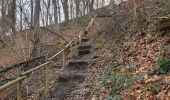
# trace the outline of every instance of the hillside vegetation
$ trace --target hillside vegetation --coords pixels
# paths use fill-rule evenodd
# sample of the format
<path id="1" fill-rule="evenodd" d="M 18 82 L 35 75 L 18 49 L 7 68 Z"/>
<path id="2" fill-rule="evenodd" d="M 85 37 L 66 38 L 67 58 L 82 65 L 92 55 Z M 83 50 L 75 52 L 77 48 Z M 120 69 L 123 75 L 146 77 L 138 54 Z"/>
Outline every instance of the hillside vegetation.
<path id="1" fill-rule="evenodd" d="M 62 3 L 64 15 L 63 16 L 65 20 L 49 25 L 37 28 L 36 25 L 29 29 L 17 31 L 17 33 L 13 38 L 11 34 L 0 38 L 0 50 L 0 85 L 2 86 L 7 83 L 18 78 L 16 68 L 21 68 L 22 72 L 29 70 L 47 62 L 50 61 L 50 65 L 43 67 L 27 75 L 28 78 L 22 81 L 21 88 L 22 90 L 21 97 L 26 100 L 104 100 L 170 100 L 170 22 L 170 0 L 120 0 L 120 2 L 113 0 L 110 1 L 108 5 L 104 6 L 104 0 L 101 1 L 102 6 L 98 7 L 100 0 L 90 0 L 75 2 L 76 15 L 74 16 L 74 12 L 70 12 L 74 9 L 69 6 L 71 11 L 67 11 L 68 4 L 68 0 L 64 0 Z M 2 92 L 0 99 L 9 100 L 16 99 L 19 97 L 16 97 L 18 88 L 13 85 Z M 46 90 L 45 82 L 44 78 L 47 72 L 46 68 L 49 66 L 49 71 L 47 76 L 49 77 L 48 89 Z M 50 60 L 45 57 L 50 57 L 56 54 L 59 50 L 63 50 L 62 54 Z M 76 38 L 79 38 L 67 48 L 64 46 L 66 45 Z M 88 4 L 87 9 L 83 4 Z M 95 3 L 96 3 L 96 6 L 92 7 Z M 78 11 L 82 13 L 81 15 Z"/>
<path id="2" fill-rule="evenodd" d="M 170 40 L 169 36 L 170 22 L 169 13 L 170 1 L 164 1 L 154 0 L 146 5 L 144 10 L 141 8 L 143 12 L 139 11 L 138 14 L 139 14 L 135 22 L 135 27 L 130 23 L 126 24 L 125 31 L 121 31 L 118 33 L 111 33 L 115 35 L 118 34 L 122 36 L 118 37 L 113 37 L 111 41 L 119 40 L 118 45 L 115 46 L 115 44 L 106 48 L 101 49 L 108 49 L 115 48 L 107 54 L 110 55 L 109 60 L 103 67 L 107 67 L 106 71 L 98 77 L 97 88 L 96 87 L 97 92 L 92 93 L 93 100 L 99 99 L 102 100 L 138 100 L 142 99 L 151 100 L 169 100 L 170 98 L 169 84 L 170 80 L 169 75 L 169 69 L 170 65 L 169 56 L 170 52 L 169 47 L 169 40 Z M 121 24 L 122 25 L 125 23 Z"/>

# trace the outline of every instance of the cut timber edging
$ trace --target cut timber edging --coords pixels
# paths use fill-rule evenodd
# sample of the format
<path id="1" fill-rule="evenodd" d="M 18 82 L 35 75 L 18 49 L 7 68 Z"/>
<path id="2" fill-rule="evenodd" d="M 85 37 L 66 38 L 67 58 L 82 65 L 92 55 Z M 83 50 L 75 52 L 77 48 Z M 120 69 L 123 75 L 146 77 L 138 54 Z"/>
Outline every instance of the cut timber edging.
<path id="1" fill-rule="evenodd" d="M 35 67 L 36 68 L 33 68 L 25 72 L 21 73 L 21 76 L 18 78 L 5 84 L 1 86 L 0 87 L 0 92 L 9 87 L 10 86 L 11 86 L 21 81 L 27 77 L 22 75 L 25 75 L 31 73 L 31 72 L 36 70 L 52 62 L 51 60 L 52 60 L 57 56 L 66 50 L 73 41 L 69 42 L 64 48 L 65 49 L 63 49 L 55 54 L 55 55 L 48 59 L 47 62 L 44 63 Z"/>
<path id="2" fill-rule="evenodd" d="M 20 77 L 8 83 L 7 83 L 4 85 L 0 87 L 0 92 L 9 87 L 10 86 L 14 85 L 15 84 L 20 81 L 24 80 L 26 77 L 27 76 L 23 76 L 21 77 Z"/>
<path id="3" fill-rule="evenodd" d="M 4 73 L 8 71 L 9 70 L 19 67 L 22 65 L 29 63 L 30 63 L 36 60 L 40 60 L 45 58 L 45 56 L 41 56 L 27 61 L 21 62 L 11 66 L 5 68 L 1 70 L 0 69 L 0 73 Z"/>
<path id="4" fill-rule="evenodd" d="M 47 61 L 49 62 L 46 62 L 36 67 L 29 70 L 25 72 L 21 73 L 21 75 L 25 75 L 31 73 L 31 72 L 36 70 L 50 63 L 51 63 L 51 61 Z"/>

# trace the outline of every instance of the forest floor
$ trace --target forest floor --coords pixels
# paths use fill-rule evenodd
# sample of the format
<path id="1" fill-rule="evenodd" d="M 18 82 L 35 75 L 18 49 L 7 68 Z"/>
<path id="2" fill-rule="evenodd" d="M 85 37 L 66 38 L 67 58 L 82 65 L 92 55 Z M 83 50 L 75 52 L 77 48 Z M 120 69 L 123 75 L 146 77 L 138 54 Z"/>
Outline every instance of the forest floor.
<path id="1" fill-rule="evenodd" d="M 141 34 L 140 31 L 133 35 L 129 35 L 122 43 L 120 47 L 119 47 L 113 52 L 111 54 L 116 56 L 112 59 L 112 64 L 107 67 L 108 68 L 103 75 L 99 76 L 98 78 L 98 82 L 95 83 L 99 83 L 95 91 L 93 96 L 94 100 L 98 99 L 103 100 L 117 100 L 124 99 L 122 100 L 130 99 L 134 100 L 141 99 L 147 99 L 152 100 L 156 99 L 161 100 L 169 100 L 170 98 L 170 88 L 169 81 L 170 83 L 169 60 L 169 56 L 170 52 L 169 47 L 169 31 L 164 34 L 165 32 L 156 32 L 155 34 L 151 34 L 147 33 Z M 105 68 L 106 64 L 101 68 Z"/>
<path id="2" fill-rule="evenodd" d="M 108 39 L 108 36 L 100 35 L 97 39 L 93 40 L 93 48 L 92 52 L 84 57 L 86 59 L 90 61 L 89 65 L 84 69 L 79 70 L 72 72 L 80 75 L 75 77 L 65 85 L 61 84 L 57 85 L 55 84 L 59 82 L 57 77 L 53 82 L 53 85 L 51 86 L 50 91 L 47 97 L 47 100 L 55 100 L 59 98 L 65 98 L 62 100 L 113 100 L 117 100 L 124 99 L 122 100 L 130 99 L 134 100 L 141 99 L 147 99 L 152 100 L 156 99 L 160 100 L 164 99 L 169 100 L 170 92 L 169 84 L 170 80 L 169 75 L 169 58 L 166 58 L 170 52 L 168 48 L 169 46 L 169 32 L 167 32 L 164 35 L 163 32 L 155 32 L 154 34 L 144 33 L 144 34 L 138 31 L 133 35 L 131 34 L 127 34 L 125 39 L 122 39 L 120 43 L 114 42 L 121 39 Z M 68 76 L 72 77 L 72 73 L 68 73 Z"/>
<path id="3" fill-rule="evenodd" d="M 72 68 L 72 66 L 67 65 L 65 69 L 60 66 L 50 68 L 50 87 L 48 92 L 43 95 L 44 91 L 42 80 L 40 81 L 37 79 L 29 83 L 37 83 L 33 85 L 29 87 L 30 92 L 27 99 L 52 100 L 130 100 L 146 100 L 170 100 L 170 63 L 170 56 L 169 58 L 170 51 L 169 47 L 170 39 L 169 32 L 157 32 L 157 31 L 152 34 L 150 32 L 146 32 L 142 33 L 141 30 L 140 26 L 135 33 L 128 34 L 128 31 L 126 31 L 126 37 L 120 33 L 115 33 L 108 28 L 108 25 L 112 27 L 112 23 L 109 23 L 110 19 L 108 18 L 103 18 L 103 21 L 97 20 L 91 32 L 95 36 L 90 36 L 92 43 L 92 52 L 85 56 L 80 58 L 86 60 L 90 63 L 87 65 L 79 65 L 79 69 Z M 61 61 L 56 58 L 56 63 L 61 66 Z M 113 37 L 117 34 L 121 36 L 119 38 Z M 102 29 L 104 29 L 103 34 L 99 34 Z M 68 33 L 74 33 L 71 29 Z M 43 76 L 35 76 L 41 78 L 45 76 Z M 108 34 L 106 30 L 110 31 Z M 35 88 L 36 85 L 40 87 Z M 69 34 L 68 37 L 71 37 L 71 35 Z M 97 27 L 99 29 L 93 29 Z M 31 93 L 30 91 L 35 91 Z M 115 41 L 119 40 L 119 42 Z M 36 89 L 39 88 L 39 90 Z"/>

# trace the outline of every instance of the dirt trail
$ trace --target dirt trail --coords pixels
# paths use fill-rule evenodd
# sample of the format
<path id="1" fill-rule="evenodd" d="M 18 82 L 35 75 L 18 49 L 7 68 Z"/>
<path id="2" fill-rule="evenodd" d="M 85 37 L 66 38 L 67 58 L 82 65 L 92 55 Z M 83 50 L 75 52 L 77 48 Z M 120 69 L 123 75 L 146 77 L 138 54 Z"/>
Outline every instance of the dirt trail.
<path id="1" fill-rule="evenodd" d="M 84 57 L 84 55 L 88 56 L 91 51 L 91 44 L 89 44 L 89 40 L 84 41 L 84 39 L 80 40 L 82 41 L 77 49 L 77 52 L 69 62 L 67 66 L 64 69 L 64 70 L 63 74 L 59 75 L 59 76 L 55 82 L 54 86 L 53 86 L 47 94 L 43 98 L 43 100 L 75 100 L 75 99 L 70 97 L 71 92 L 76 90 L 78 86 L 79 85 L 83 82 L 86 77 L 86 70 L 89 66 L 89 60 L 88 62 L 87 57 Z M 76 95 L 78 95 L 77 93 Z"/>

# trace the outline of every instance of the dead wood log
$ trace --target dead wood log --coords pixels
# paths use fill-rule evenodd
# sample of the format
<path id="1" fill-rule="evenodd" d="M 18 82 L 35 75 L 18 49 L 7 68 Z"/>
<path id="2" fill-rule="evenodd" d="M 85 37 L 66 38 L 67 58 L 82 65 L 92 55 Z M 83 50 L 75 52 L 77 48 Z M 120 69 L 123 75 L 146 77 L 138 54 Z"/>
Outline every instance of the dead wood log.
<path id="1" fill-rule="evenodd" d="M 156 18 L 156 29 L 159 30 L 163 31 L 164 30 L 170 30 L 170 15 L 166 16 Z"/>
<path id="2" fill-rule="evenodd" d="M 5 73 L 10 70 L 13 69 L 23 66 L 24 68 L 24 66 L 28 67 L 30 67 L 26 65 L 31 64 L 34 62 L 38 60 L 38 61 L 46 59 L 45 58 L 45 56 L 41 56 L 33 59 L 32 59 L 22 62 L 16 64 L 11 66 L 8 66 L 2 69 L 0 69 L 0 73 Z"/>

